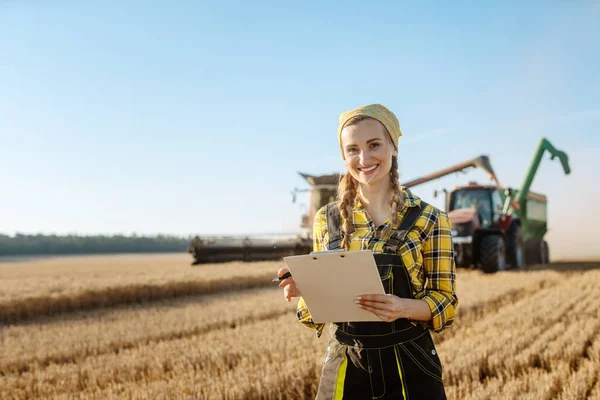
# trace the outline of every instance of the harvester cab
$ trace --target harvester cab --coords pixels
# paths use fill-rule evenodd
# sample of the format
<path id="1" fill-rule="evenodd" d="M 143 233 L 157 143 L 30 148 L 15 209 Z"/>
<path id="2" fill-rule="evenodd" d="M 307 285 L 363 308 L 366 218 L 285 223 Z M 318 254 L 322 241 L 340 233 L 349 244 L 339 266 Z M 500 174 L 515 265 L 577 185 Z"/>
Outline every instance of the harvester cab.
<path id="1" fill-rule="evenodd" d="M 300 227 L 305 230 L 305 235 L 309 238 L 312 234 L 312 228 L 315 214 L 320 208 L 335 200 L 338 186 L 342 175 L 334 173 L 327 175 L 315 176 L 300 172 L 298 172 L 311 186 L 311 188 L 301 190 L 295 189 L 293 194 L 303 191 L 307 191 L 310 192 L 310 204 L 305 214 L 302 215 Z"/>

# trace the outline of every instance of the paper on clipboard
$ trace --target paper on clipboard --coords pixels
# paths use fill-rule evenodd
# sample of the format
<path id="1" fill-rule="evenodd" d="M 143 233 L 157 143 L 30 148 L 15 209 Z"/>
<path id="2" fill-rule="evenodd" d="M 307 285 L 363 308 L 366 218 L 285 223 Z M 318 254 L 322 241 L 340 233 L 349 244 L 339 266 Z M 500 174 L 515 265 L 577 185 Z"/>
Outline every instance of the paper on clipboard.
<path id="1" fill-rule="evenodd" d="M 300 290 L 313 319 L 317 323 L 338 322 L 381 321 L 376 315 L 358 307 L 354 300 L 358 296 L 362 294 L 385 294 L 373 254 L 370 250 L 346 252 L 319 252 L 306 255 L 284 257 L 284 260 Z"/>

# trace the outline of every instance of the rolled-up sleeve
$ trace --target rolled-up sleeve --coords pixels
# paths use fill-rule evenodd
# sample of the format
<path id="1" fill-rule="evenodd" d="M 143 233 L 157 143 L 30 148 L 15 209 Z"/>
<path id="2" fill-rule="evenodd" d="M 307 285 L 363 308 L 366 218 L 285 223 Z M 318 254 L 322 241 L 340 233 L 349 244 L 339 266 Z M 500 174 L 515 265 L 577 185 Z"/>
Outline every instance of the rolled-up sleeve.
<path id="1" fill-rule="evenodd" d="M 423 265 L 427 278 L 424 290 L 418 293 L 416 297 L 426 301 L 430 308 L 432 315 L 432 319 L 426 323 L 427 327 L 439 333 L 451 325 L 455 318 L 458 305 L 458 298 L 456 294 L 456 271 L 450 223 L 447 213 L 440 212 L 436 221 L 423 247 Z"/>
<path id="2" fill-rule="evenodd" d="M 315 213 L 313 228 L 313 251 L 321 251 L 325 250 L 325 246 L 324 242 L 326 233 L 326 221 L 325 206 Z M 297 318 L 303 325 L 316 330 L 317 337 L 321 337 L 325 324 L 318 324 L 314 322 L 304 299 L 301 297 L 297 306 Z"/>

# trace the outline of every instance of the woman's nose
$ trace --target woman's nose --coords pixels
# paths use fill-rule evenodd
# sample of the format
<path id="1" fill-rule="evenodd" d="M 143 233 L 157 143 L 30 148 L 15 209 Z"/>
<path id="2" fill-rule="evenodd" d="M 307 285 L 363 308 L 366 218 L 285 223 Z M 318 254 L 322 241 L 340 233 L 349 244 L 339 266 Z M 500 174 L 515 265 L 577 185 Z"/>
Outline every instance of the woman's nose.
<path id="1" fill-rule="evenodd" d="M 359 156 L 359 161 L 363 166 L 370 161 L 371 157 L 367 152 L 362 151 Z"/>

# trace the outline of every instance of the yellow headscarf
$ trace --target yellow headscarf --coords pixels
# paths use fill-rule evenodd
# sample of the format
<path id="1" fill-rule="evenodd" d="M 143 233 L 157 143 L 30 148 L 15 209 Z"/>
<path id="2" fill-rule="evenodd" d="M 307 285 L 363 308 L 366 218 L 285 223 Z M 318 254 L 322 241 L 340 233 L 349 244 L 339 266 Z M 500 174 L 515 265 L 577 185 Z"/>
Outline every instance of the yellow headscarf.
<path id="1" fill-rule="evenodd" d="M 363 106 L 340 114 L 339 118 L 338 133 L 338 140 L 341 149 L 341 133 L 346 123 L 352 118 L 358 116 L 365 116 L 373 118 L 377 120 L 384 125 L 388 132 L 396 149 L 398 148 L 398 139 L 402 134 L 397 117 L 389 110 L 381 104 L 371 104 L 369 105 Z"/>

